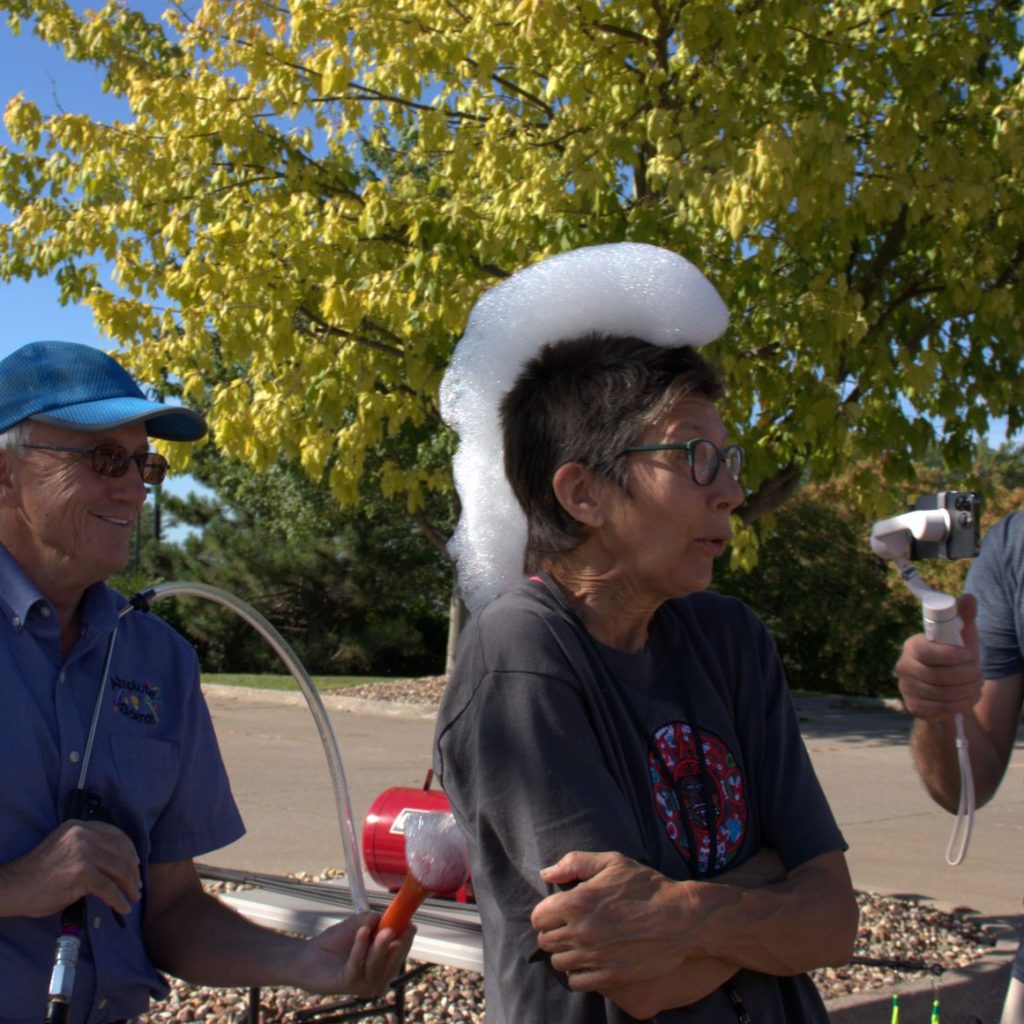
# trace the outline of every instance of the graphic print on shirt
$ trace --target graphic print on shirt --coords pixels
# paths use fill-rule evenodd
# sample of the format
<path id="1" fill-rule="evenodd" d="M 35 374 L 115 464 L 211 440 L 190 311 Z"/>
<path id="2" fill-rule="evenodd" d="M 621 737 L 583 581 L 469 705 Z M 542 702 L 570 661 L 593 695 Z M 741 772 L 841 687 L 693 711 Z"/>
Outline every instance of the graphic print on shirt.
<path id="1" fill-rule="evenodd" d="M 744 839 L 748 817 L 745 788 L 742 773 L 732 753 L 719 737 L 703 728 L 699 733 L 707 774 L 707 783 L 702 778 L 701 763 L 693 730 L 688 722 L 677 721 L 661 726 L 652 738 L 657 750 L 648 753 L 648 766 L 658 812 L 673 843 L 697 874 L 705 874 L 712 864 L 721 869 L 735 857 Z M 690 834 L 697 847 L 697 861 L 695 865 L 690 845 Z M 712 835 L 716 848 L 712 856 Z M 684 812 L 688 827 L 681 817 Z"/>
<path id="2" fill-rule="evenodd" d="M 114 694 L 114 707 L 121 714 L 135 721 L 151 725 L 159 722 L 159 708 L 163 701 L 160 692 L 159 686 L 149 683 L 112 676 L 110 681 Z"/>

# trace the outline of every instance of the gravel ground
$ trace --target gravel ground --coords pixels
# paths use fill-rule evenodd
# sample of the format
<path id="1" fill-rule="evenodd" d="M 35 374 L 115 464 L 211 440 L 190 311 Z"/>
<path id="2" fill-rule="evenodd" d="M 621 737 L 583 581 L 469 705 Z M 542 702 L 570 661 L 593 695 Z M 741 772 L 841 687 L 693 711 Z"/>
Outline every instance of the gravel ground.
<path id="1" fill-rule="evenodd" d="M 964 966 L 984 955 L 994 945 L 991 935 L 964 912 L 943 912 L 923 902 L 858 892 L 861 914 L 856 956 L 913 962 L 945 969 Z M 409 1020 L 421 1024 L 481 1024 L 485 1016 L 482 978 L 474 973 L 448 968 L 435 968 L 416 980 L 405 992 Z M 239 1024 L 248 1020 L 248 990 L 196 988 L 174 981 L 169 999 L 154 1005 L 146 1020 L 152 1024 L 172 1022 L 201 1022 Z M 824 968 L 811 974 L 826 1002 L 851 994 L 892 990 L 892 986 L 927 976 L 923 972 L 857 965 L 844 968 Z M 335 692 L 349 696 L 423 704 L 438 703 L 444 684 L 443 676 L 347 688 Z M 288 988 L 262 990 L 260 1024 L 297 1024 L 296 1012 L 319 1007 L 326 1011 L 322 1019 L 331 1019 L 325 1008 L 338 1004 L 338 998 L 310 996 Z M 364 1019 L 369 1024 L 390 1024 L 391 1018 L 380 1015 Z M 210 889 L 224 889 L 224 883 L 211 883 Z"/>
<path id="2" fill-rule="evenodd" d="M 334 690 L 324 691 L 325 693 L 369 699 L 418 704 L 439 704 L 445 685 L 446 675 L 426 677 L 363 685 Z"/>
<path id="3" fill-rule="evenodd" d="M 992 948 L 991 937 L 965 914 L 944 912 L 919 902 L 858 892 L 861 916 L 856 955 L 916 962 L 947 969 L 968 964 Z M 423 1024 L 483 1024 L 484 998 L 482 976 L 450 968 L 435 968 L 409 986 L 405 995 L 409 1021 Z M 238 1024 L 248 1020 L 248 990 L 197 988 L 174 981 L 170 998 L 152 1008 L 148 1022 L 220 1022 Z M 922 972 L 860 966 L 816 970 L 812 976 L 826 1002 L 854 993 L 890 992 L 894 986 L 927 976 Z M 338 1005 L 337 997 L 311 996 L 293 989 L 280 988 L 262 990 L 260 1024 L 296 1024 L 295 1011 Z M 390 1024 L 390 1019 L 380 1015 L 366 1018 L 367 1024 Z"/>

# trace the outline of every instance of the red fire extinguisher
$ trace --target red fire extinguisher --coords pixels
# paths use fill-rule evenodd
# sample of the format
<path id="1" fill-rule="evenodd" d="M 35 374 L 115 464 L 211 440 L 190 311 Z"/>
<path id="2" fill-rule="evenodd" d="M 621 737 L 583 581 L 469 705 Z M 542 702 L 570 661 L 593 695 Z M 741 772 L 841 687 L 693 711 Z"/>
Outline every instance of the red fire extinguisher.
<path id="1" fill-rule="evenodd" d="M 392 787 L 379 794 L 370 807 L 364 821 L 362 833 L 363 860 L 370 875 L 379 884 L 393 892 L 400 888 L 408 872 L 405 850 L 405 828 L 412 815 L 435 812 L 450 813 L 450 805 L 444 793 L 430 788 L 433 776 L 432 770 L 428 770 L 423 787 L 419 789 L 408 787 Z M 474 902 L 471 878 L 467 880 L 452 897 L 456 902 Z"/>

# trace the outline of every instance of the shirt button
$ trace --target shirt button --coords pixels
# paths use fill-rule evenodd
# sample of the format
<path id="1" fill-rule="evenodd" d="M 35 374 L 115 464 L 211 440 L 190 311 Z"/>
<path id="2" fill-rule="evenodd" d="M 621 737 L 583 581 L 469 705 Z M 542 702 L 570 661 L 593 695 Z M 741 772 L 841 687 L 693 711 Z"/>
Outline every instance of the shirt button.
<path id="1" fill-rule="evenodd" d="M 80 759 L 80 754 L 76 751 L 72 751 L 69 755 L 69 759 L 71 763 L 77 764 Z"/>
<path id="2" fill-rule="evenodd" d="M 103 1010 L 108 1004 L 109 1000 L 105 997 L 101 999 L 97 1004 L 97 1008 Z"/>
<path id="3" fill-rule="evenodd" d="M 66 672 L 62 669 L 57 676 L 57 683 L 64 683 L 66 680 Z"/>
<path id="4" fill-rule="evenodd" d="M 21 623 L 21 618 L 16 615 L 12 619 L 12 624 L 15 628 L 20 627 Z"/>
<path id="5" fill-rule="evenodd" d="M 93 917 L 92 924 L 94 929 L 100 929 L 101 920 L 99 916 Z"/>
<path id="6" fill-rule="evenodd" d="M 49 607 L 45 605 L 40 607 L 40 615 L 44 618 L 49 618 L 51 614 L 51 611 Z"/>

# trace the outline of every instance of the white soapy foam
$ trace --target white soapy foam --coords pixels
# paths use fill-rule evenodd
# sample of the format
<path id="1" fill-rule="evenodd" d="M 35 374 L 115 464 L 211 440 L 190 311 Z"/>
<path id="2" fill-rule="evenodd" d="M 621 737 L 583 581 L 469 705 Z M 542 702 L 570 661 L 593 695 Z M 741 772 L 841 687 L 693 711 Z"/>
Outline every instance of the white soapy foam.
<path id="1" fill-rule="evenodd" d="M 522 270 L 484 293 L 473 308 L 440 387 L 441 416 L 460 436 L 452 467 L 463 511 L 448 549 L 456 562 L 460 594 L 472 612 L 523 578 L 523 559 L 527 535 L 526 519 L 505 477 L 499 405 L 527 363 L 546 344 L 594 333 L 635 337 L 663 347 L 700 346 L 717 338 L 727 327 L 728 311 L 715 289 L 696 267 L 679 255 L 655 246 L 637 243 L 616 243 L 582 248 L 548 258 Z"/>
<path id="2" fill-rule="evenodd" d="M 405 832 L 405 851 L 409 872 L 421 886 L 433 893 L 447 895 L 453 893 L 465 882 L 468 872 L 468 843 L 451 813 L 429 812 L 408 816 Z"/>

